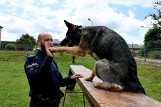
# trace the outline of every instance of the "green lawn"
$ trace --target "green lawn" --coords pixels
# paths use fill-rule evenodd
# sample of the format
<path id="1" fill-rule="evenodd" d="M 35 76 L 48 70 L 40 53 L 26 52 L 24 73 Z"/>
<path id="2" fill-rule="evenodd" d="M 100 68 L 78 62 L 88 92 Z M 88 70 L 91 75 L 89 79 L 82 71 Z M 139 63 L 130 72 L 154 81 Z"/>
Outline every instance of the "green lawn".
<path id="1" fill-rule="evenodd" d="M 0 51 L 0 107 L 28 107 L 29 99 L 28 92 L 29 88 L 27 79 L 23 68 L 25 59 L 28 52 L 2 51 Z M 141 64 L 139 62 L 138 67 L 138 75 L 142 84 L 144 87 L 148 96 L 153 98 L 161 102 L 161 74 L 161 68 L 154 66 L 155 65 Z M 60 54 L 58 53 L 54 55 L 54 57 L 58 64 L 60 72 L 62 73 L 64 77 L 68 75 L 69 66 L 72 62 L 72 55 L 66 54 Z M 83 94 L 80 93 L 76 94 L 67 94 L 65 105 L 65 107 L 83 107 L 83 102 L 82 95 Z M 78 64 L 84 65 L 86 67 L 90 69 L 92 69 L 93 66 L 95 62 L 88 54 L 86 57 L 76 57 L 75 61 L 77 65 Z M 75 90 L 77 91 L 81 91 L 78 85 L 76 85 Z M 86 102 L 86 107 L 90 107 L 87 101 Z M 62 105 L 63 98 L 62 98 L 60 106 L 61 105 Z M 61 88 L 62 91 L 66 90 L 64 89 L 66 88 Z"/>

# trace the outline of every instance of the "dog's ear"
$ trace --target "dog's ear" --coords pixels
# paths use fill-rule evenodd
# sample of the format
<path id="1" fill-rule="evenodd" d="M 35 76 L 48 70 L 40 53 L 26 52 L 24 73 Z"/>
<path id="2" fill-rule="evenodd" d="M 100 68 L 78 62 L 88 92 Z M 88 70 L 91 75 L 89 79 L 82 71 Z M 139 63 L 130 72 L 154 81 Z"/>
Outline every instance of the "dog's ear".
<path id="1" fill-rule="evenodd" d="M 64 22 L 69 29 L 73 29 L 74 24 L 67 22 L 69 21 L 64 20 Z"/>

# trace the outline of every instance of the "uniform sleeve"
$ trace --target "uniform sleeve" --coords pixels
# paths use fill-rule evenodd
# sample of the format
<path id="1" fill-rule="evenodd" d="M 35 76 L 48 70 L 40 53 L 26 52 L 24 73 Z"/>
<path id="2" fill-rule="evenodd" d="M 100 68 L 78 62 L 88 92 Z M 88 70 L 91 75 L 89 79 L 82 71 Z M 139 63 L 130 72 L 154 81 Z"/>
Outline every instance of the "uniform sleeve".
<path id="1" fill-rule="evenodd" d="M 63 77 L 59 72 L 59 79 L 61 88 L 62 87 L 66 86 L 74 81 L 76 80 L 72 80 L 70 77 L 70 76 L 63 78 Z"/>
<path id="2" fill-rule="evenodd" d="M 42 63 L 41 63 L 35 59 L 33 58 L 28 58 L 25 63 L 24 67 L 26 74 L 29 79 L 35 79 L 39 77 L 39 76 L 46 75 L 49 71 L 51 67 L 52 60 L 53 58 L 49 56 L 48 55 Z"/>

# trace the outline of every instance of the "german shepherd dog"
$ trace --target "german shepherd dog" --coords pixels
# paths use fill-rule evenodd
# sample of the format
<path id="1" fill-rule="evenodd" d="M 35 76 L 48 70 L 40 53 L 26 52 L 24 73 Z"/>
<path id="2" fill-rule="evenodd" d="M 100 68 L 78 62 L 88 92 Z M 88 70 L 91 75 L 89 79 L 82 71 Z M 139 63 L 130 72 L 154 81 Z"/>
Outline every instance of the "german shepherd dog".
<path id="1" fill-rule="evenodd" d="M 127 44 L 123 38 L 118 34 L 114 31 L 104 26 L 88 26 L 86 27 L 75 25 L 64 20 L 65 23 L 68 28 L 68 30 L 65 37 L 60 44 L 63 47 L 54 47 L 50 48 L 50 51 L 59 52 L 66 52 L 72 54 L 82 56 L 86 56 L 84 55 L 89 54 L 97 61 L 94 67 L 94 69 L 90 77 L 84 79 L 91 82 L 96 74 L 103 82 L 103 83 L 98 82 L 93 85 L 97 88 L 101 88 L 109 90 L 118 91 L 127 91 L 139 93 L 144 93 L 145 95 L 145 91 L 138 79 L 137 74 L 137 68 L 135 60 L 130 50 L 129 49 Z"/>

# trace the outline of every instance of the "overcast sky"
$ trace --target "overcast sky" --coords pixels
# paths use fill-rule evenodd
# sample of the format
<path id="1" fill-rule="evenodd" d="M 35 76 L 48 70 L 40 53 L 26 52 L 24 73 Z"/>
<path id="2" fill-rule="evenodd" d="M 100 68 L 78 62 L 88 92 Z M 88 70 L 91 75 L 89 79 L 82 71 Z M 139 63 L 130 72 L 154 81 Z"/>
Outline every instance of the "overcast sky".
<path id="1" fill-rule="evenodd" d="M 143 44 L 144 39 L 144 35 L 148 28 L 143 28 L 139 26 L 144 26 L 149 27 L 153 25 L 151 25 L 152 19 L 150 18 L 144 18 L 150 13 L 154 13 L 153 4 L 157 0 L 0 0 L 0 26 L 4 27 L 2 30 L 1 41 L 15 41 L 20 38 L 21 35 L 27 33 L 37 39 L 37 35 L 42 32 L 44 32 L 52 34 L 53 38 L 61 40 L 65 37 L 65 35 L 67 28 L 64 23 L 64 19 L 74 24 L 86 26 L 91 26 L 93 21 L 93 24 L 95 26 L 106 26 L 112 29 L 121 35 L 125 39 L 127 43 Z M 88 19 L 89 17 L 92 21 L 91 23 Z"/>

